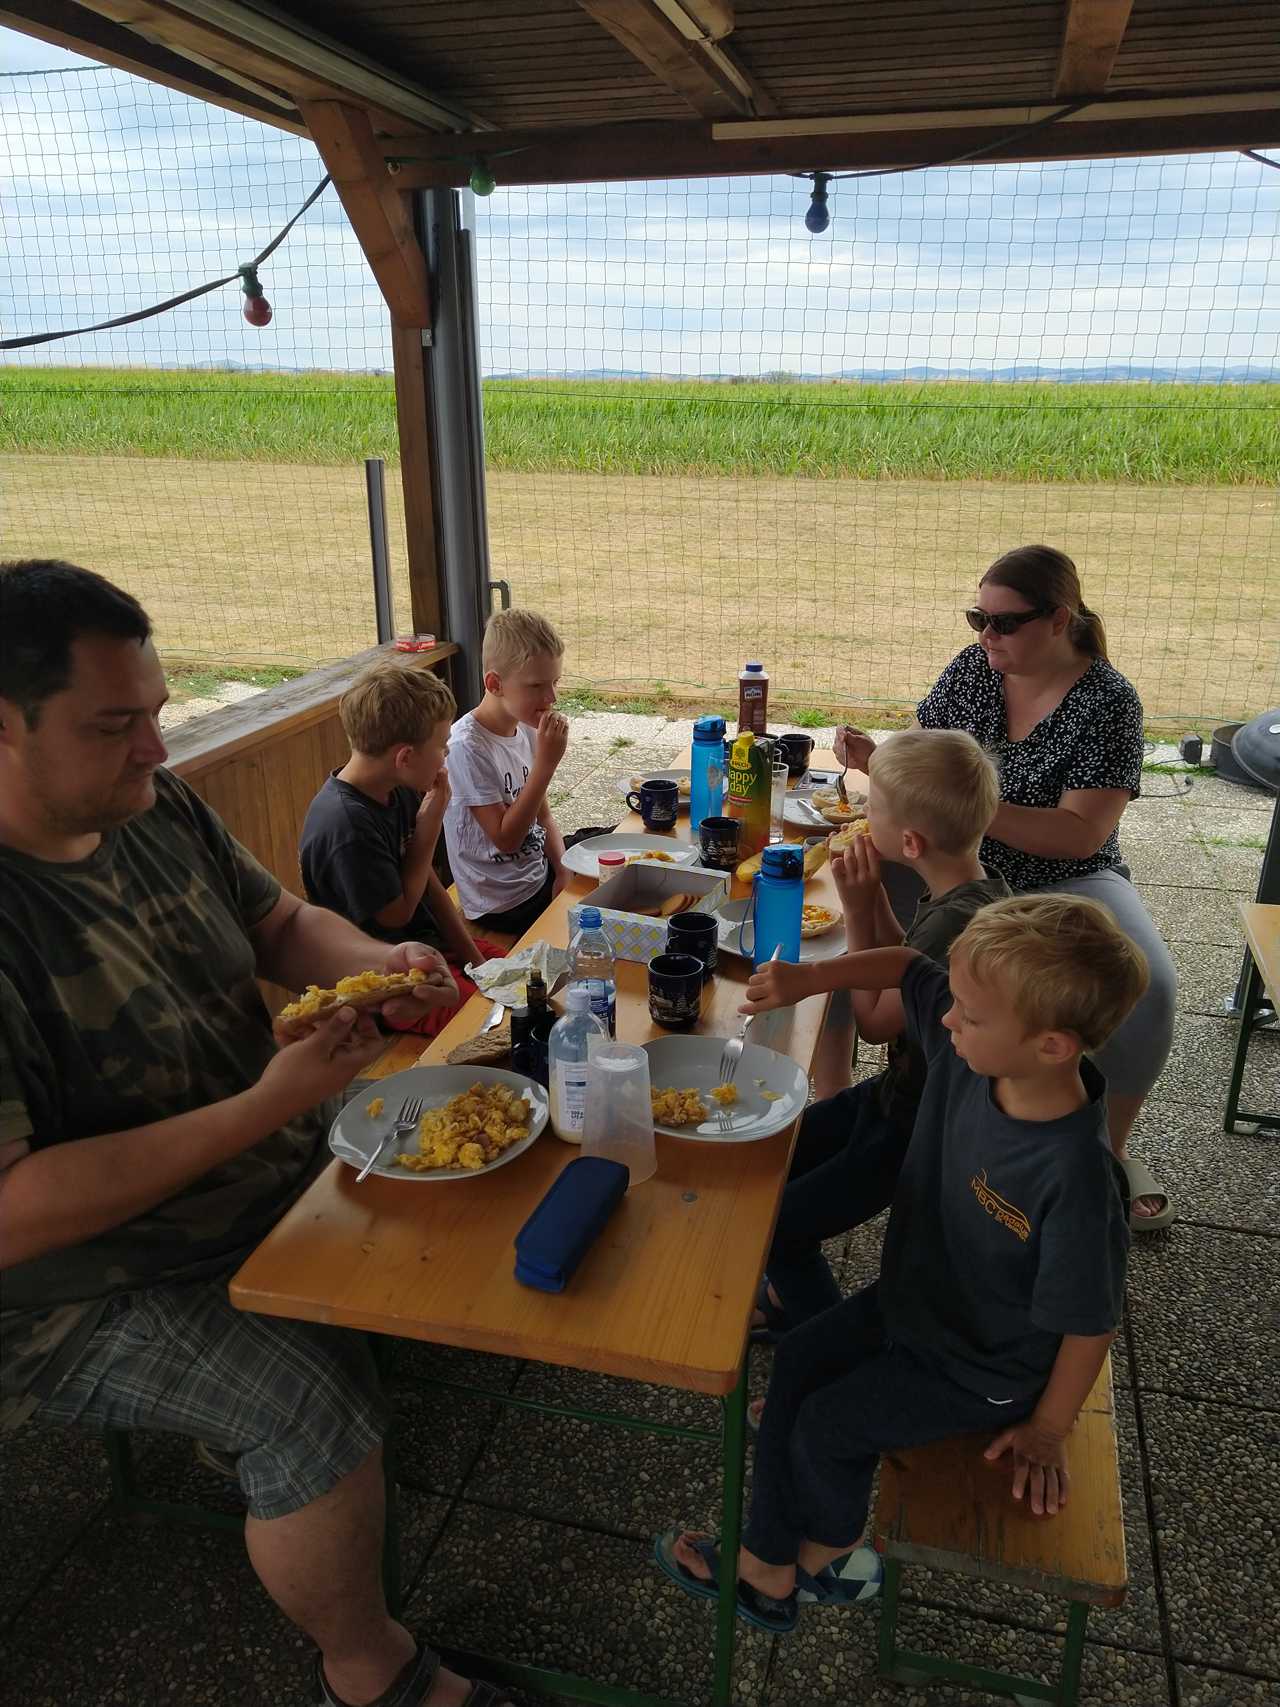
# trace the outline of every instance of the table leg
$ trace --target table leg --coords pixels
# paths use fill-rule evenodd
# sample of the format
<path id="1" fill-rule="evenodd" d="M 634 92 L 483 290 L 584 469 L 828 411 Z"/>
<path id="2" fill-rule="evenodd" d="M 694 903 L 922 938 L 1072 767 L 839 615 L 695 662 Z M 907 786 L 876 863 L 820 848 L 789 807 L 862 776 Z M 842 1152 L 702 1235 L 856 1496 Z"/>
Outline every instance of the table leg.
<path id="1" fill-rule="evenodd" d="M 1246 969 L 1240 1003 L 1239 1027 L 1224 1116 L 1224 1130 L 1229 1133 L 1234 1132 L 1238 1115 L 1240 1091 L 1259 997 L 1261 979 L 1250 949 L 1246 948 Z"/>
<path id="2" fill-rule="evenodd" d="M 737 1562 L 740 1543 L 745 1449 L 747 1386 L 747 1362 L 745 1357 L 733 1392 L 723 1399 L 722 1460 L 722 1511 L 720 1553 L 720 1593 L 718 1601 L 712 1707 L 729 1707 L 732 1689 L 732 1674 L 736 1634 Z"/>

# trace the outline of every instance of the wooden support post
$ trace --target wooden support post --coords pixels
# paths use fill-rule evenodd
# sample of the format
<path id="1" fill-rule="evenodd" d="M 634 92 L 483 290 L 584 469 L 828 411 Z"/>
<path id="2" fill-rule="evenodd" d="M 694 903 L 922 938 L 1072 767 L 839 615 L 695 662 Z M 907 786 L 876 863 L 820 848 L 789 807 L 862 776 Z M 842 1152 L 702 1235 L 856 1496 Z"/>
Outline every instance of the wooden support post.
<path id="1" fill-rule="evenodd" d="M 392 324 L 392 339 L 402 487 L 403 491 L 413 631 L 441 634 L 444 612 L 442 592 L 440 532 L 436 495 L 435 464 L 430 440 L 428 378 L 429 349 L 424 347 L 420 330 Z"/>
<path id="2" fill-rule="evenodd" d="M 391 184 L 381 145 L 376 142 L 367 111 L 337 101 L 300 101 L 300 109 L 397 326 L 423 329 L 431 325 L 429 281 L 426 260 L 415 234 L 407 196 Z"/>

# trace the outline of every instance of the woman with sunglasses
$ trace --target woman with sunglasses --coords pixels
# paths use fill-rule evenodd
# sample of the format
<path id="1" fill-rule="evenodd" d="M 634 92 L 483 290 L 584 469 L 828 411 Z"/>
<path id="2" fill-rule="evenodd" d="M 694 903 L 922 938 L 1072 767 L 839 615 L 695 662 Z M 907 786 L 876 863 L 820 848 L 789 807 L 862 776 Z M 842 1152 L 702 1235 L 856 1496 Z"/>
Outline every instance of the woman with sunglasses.
<path id="1" fill-rule="evenodd" d="M 1127 1155 L 1128 1134 L 1169 1053 L 1176 991 L 1173 963 L 1121 860 L 1117 828 L 1127 804 L 1140 793 L 1144 713 L 1134 688 L 1108 661 L 1103 623 L 1083 602 L 1076 566 L 1063 552 L 1040 544 L 1010 550 L 990 566 L 979 585 L 977 602 L 964 616 L 979 638 L 952 660 L 917 709 L 921 727 L 968 730 L 992 755 L 1000 772 L 1002 800 L 980 852 L 984 865 L 1003 876 L 1015 892 L 1070 892 L 1099 900 L 1146 955 L 1152 972 L 1148 992 L 1097 1058 L 1107 1084 L 1111 1143 L 1129 1181 L 1133 1229 L 1159 1231 L 1176 1217 L 1172 1200 L 1141 1160 Z M 836 752 L 841 762 L 864 770 L 874 743 L 859 730 L 837 733 Z"/>

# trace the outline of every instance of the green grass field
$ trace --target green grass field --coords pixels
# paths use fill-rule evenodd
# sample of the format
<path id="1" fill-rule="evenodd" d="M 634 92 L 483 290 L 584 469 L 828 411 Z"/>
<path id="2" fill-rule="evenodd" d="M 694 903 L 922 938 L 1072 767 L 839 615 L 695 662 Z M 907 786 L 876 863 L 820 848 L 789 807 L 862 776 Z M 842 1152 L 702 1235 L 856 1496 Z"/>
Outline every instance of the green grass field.
<path id="1" fill-rule="evenodd" d="M 501 381 L 484 384 L 488 465 L 504 471 L 759 477 L 1100 482 L 1164 485 L 1266 485 L 1280 481 L 1280 386 L 743 383 L 683 381 Z M 342 374 L 244 374 L 165 370 L 0 367 L 0 452 L 349 465 L 368 456 L 397 457 L 391 378 Z"/>

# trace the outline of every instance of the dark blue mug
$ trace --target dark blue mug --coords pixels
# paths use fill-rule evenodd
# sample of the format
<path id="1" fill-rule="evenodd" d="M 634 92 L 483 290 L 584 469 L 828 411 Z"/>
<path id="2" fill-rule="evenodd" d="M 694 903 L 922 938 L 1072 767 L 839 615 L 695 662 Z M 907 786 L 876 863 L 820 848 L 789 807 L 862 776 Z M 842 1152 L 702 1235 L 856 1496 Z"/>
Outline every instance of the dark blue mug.
<path id="1" fill-rule="evenodd" d="M 704 967 L 704 983 L 710 978 L 717 964 L 718 922 L 712 915 L 691 911 L 673 916 L 668 923 L 667 949 L 669 954 L 689 954 L 700 960 Z"/>
<path id="2" fill-rule="evenodd" d="M 647 830 L 667 830 L 675 827 L 678 811 L 678 788 L 676 782 L 663 779 L 644 780 L 638 791 L 632 791 L 626 796 L 628 807 L 640 814 Z"/>
<path id="3" fill-rule="evenodd" d="M 700 1016 L 705 969 L 703 961 L 688 953 L 667 952 L 656 956 L 649 964 L 649 1010 L 653 1022 L 669 1030 L 687 1029 L 696 1024 Z"/>

